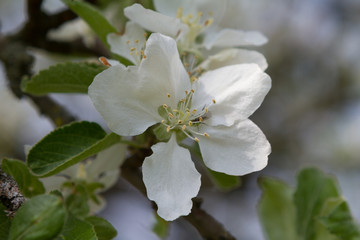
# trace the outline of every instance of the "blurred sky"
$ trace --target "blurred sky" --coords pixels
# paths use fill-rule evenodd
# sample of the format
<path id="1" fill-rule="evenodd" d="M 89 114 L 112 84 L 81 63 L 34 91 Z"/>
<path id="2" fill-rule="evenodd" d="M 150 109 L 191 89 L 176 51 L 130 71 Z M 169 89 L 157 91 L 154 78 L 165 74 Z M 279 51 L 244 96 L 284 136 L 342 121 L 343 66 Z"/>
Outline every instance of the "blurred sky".
<path id="1" fill-rule="evenodd" d="M 260 195 L 256 182 L 258 175 L 277 176 L 295 185 L 296 171 L 304 166 L 314 165 L 337 176 L 345 196 L 349 201 L 355 217 L 360 221 L 360 206 L 358 202 L 360 191 L 354 183 L 360 181 L 360 15 L 360 0 L 258 0 L 254 1 L 238 0 L 230 0 L 226 25 L 231 27 L 249 30 L 261 30 L 270 40 L 265 46 L 256 49 L 266 56 L 269 66 L 266 72 L 272 77 L 273 87 L 260 108 L 251 118 L 262 129 L 272 145 L 273 150 L 269 160 L 269 165 L 265 170 L 246 177 L 243 188 L 229 193 L 220 193 L 212 188 L 204 188 L 200 194 L 205 198 L 204 207 L 227 226 L 233 234 L 241 239 L 263 239 L 260 226 L 257 219 L 255 207 Z M 0 130 L 0 156 L 22 156 L 23 144 L 33 144 L 53 128 L 48 120 L 40 117 L 28 101 L 15 99 L 7 89 L 4 73 L 0 64 Z M 140 235 L 146 239 L 158 239 L 149 229 L 154 222 L 150 203 L 122 180 L 116 188 L 120 194 L 108 194 L 109 207 L 103 212 L 120 230 L 118 239 L 138 239 Z M 8 33 L 17 29 L 25 21 L 24 0 L 0 0 L 0 8 L 1 34 Z M 93 109 L 86 96 L 70 96 L 58 95 L 54 98 L 66 105 L 81 118 L 101 122 L 101 119 Z M 171 229 L 170 239 L 200 238 L 187 222 L 180 220 Z M 47 67 L 60 59 L 49 58 L 45 53 L 37 53 L 36 70 Z M 47 8 L 53 11 L 55 7 L 61 6 L 60 0 L 47 1 Z M 121 215 L 114 212 L 112 208 L 117 208 Z"/>

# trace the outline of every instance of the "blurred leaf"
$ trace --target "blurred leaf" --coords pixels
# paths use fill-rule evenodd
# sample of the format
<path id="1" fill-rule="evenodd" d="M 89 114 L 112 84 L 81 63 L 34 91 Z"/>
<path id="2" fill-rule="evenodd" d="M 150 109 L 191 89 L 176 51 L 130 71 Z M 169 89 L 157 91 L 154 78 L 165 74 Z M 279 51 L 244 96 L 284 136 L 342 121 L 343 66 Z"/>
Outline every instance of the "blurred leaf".
<path id="1" fill-rule="evenodd" d="M 57 239 L 58 240 L 98 240 L 93 226 L 89 223 L 83 220 L 77 219 L 74 215 L 70 214 L 69 214 L 66 220 L 66 222 L 62 231 L 60 235 Z"/>
<path id="2" fill-rule="evenodd" d="M 320 171 L 314 168 L 309 168 L 301 171 L 298 177 L 298 183 L 296 191 L 294 195 L 294 202 L 297 209 L 297 228 L 299 233 L 304 239 L 309 240 L 316 239 L 316 219 L 328 198 L 339 197 L 339 191 L 335 179 L 326 175 Z"/>
<path id="3" fill-rule="evenodd" d="M 217 172 L 207 168 L 208 171 L 211 179 L 215 184 L 216 186 L 222 190 L 223 190 L 227 191 L 232 190 L 241 186 L 241 178 L 238 176 L 234 176 L 228 175 L 224 173 Z"/>
<path id="4" fill-rule="evenodd" d="M 166 127 L 164 125 L 160 124 L 154 128 L 153 131 L 153 132 L 158 140 L 161 141 L 168 141 L 170 139 L 171 135 L 171 134 L 166 131 Z"/>
<path id="5" fill-rule="evenodd" d="M 100 12 L 98 9 L 97 9 L 92 5 L 83 1 L 66 0 L 62 0 L 62 2 L 66 4 L 67 6 L 84 20 L 103 42 L 106 46 L 108 46 L 107 39 L 106 41 L 106 36 L 110 33 L 117 32 L 117 31 Z"/>
<path id="6" fill-rule="evenodd" d="M 98 64 L 83 62 L 81 63 L 71 62 L 66 63 L 58 64 L 40 72 L 29 79 L 23 79 L 21 85 L 22 90 L 33 95 L 44 95 L 50 93 L 88 93 L 88 87 L 92 82 L 95 76 L 107 68 L 102 65 Z"/>
<path id="7" fill-rule="evenodd" d="M 45 193 L 45 189 L 42 183 L 38 179 L 38 178 L 32 175 L 29 170 L 25 163 L 19 160 L 9 159 L 3 159 L 1 163 L 1 167 L 5 172 L 13 177 L 16 182 L 17 182 L 22 194 L 26 197 L 30 198 L 36 195 Z"/>
<path id="8" fill-rule="evenodd" d="M 160 217 L 155 212 L 155 219 L 156 221 L 153 227 L 153 231 L 159 238 L 164 239 L 168 236 L 169 230 L 169 223 Z"/>
<path id="9" fill-rule="evenodd" d="M 296 212 L 295 207 L 293 203 L 293 189 L 291 188 L 282 181 L 269 178 L 262 178 L 259 180 L 259 184 L 262 190 L 262 195 L 258 207 L 258 211 L 265 234 L 268 240 L 295 240 L 300 239 L 296 231 Z"/>
<path id="10" fill-rule="evenodd" d="M 52 239 L 58 235 L 62 228 L 64 224 L 66 214 L 64 205 L 62 199 L 54 195 L 39 195 L 30 199 L 21 206 L 13 219 L 12 224 L 10 229 L 9 240 L 47 240 Z"/>
<path id="11" fill-rule="evenodd" d="M 66 199 L 65 201 L 68 211 L 75 216 L 80 217 L 86 217 L 88 214 L 90 209 L 88 204 L 89 196 L 88 191 L 87 193 L 86 187 L 81 184 L 77 184 L 72 188 L 71 193 Z"/>
<path id="12" fill-rule="evenodd" d="M 98 239 L 101 240 L 110 240 L 116 237 L 117 233 L 116 229 L 106 220 L 100 217 L 94 216 L 90 216 L 85 219 L 88 223 L 92 224 L 94 228 Z"/>
<path id="13" fill-rule="evenodd" d="M 332 234 L 336 235 L 339 239 L 346 240 L 359 240 L 360 238 L 359 226 L 354 220 L 350 212 L 350 210 L 346 202 L 342 197 L 336 198 L 328 199 L 325 204 L 322 210 L 320 215 L 319 220 Z"/>
<path id="14" fill-rule="evenodd" d="M 55 130 L 46 136 L 31 149 L 27 157 L 27 164 L 33 173 L 42 177 L 51 176 L 70 166 L 75 164 L 101 151 L 118 142 L 121 137 L 113 133 L 106 135 L 106 132 L 96 123 L 87 122 L 83 121 L 84 122 L 75 122 Z"/>
<path id="15" fill-rule="evenodd" d="M 5 206 L 3 206 L 0 202 L 0 240 L 6 240 L 8 239 L 9 231 L 11 224 L 10 220 L 7 216 L 5 210 L 7 210 Z"/>

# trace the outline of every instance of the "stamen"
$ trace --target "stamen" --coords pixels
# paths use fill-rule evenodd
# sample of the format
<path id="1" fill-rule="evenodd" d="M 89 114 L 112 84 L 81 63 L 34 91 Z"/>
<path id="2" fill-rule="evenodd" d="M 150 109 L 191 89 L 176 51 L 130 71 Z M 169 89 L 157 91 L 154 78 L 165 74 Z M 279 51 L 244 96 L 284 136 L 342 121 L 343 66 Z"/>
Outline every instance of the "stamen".
<path id="1" fill-rule="evenodd" d="M 184 131 L 186 129 L 186 125 L 183 125 L 182 127 L 182 131 Z"/>
<path id="2" fill-rule="evenodd" d="M 197 142 L 199 142 L 199 139 L 196 137 L 193 139 Z"/>
<path id="3" fill-rule="evenodd" d="M 161 123 L 164 124 L 165 122 L 165 120 L 161 120 Z"/>
<path id="4" fill-rule="evenodd" d="M 185 89 L 185 94 L 188 95 L 188 91 L 186 90 Z"/>
<path id="5" fill-rule="evenodd" d="M 168 114 L 170 118 L 174 118 L 174 115 L 173 114 L 169 112 Z"/>
<path id="6" fill-rule="evenodd" d="M 217 103 L 216 102 L 215 99 L 212 99 L 213 104 Z"/>
<path id="7" fill-rule="evenodd" d="M 165 104 L 163 104 L 163 108 L 166 109 L 169 107 Z"/>
<path id="8" fill-rule="evenodd" d="M 188 123 L 189 126 L 192 126 L 193 124 L 192 120 L 191 122 L 190 120 Z"/>
<path id="9" fill-rule="evenodd" d="M 177 120 L 179 121 L 176 123 L 181 124 L 184 122 L 182 120 Z"/>
<path id="10" fill-rule="evenodd" d="M 201 117 L 199 117 L 199 122 L 202 122 L 203 120 L 203 118 Z"/>
<path id="11" fill-rule="evenodd" d="M 136 38 L 135 43 L 139 43 L 139 40 L 137 39 Z"/>
<path id="12" fill-rule="evenodd" d="M 167 92 L 167 97 L 170 98 L 172 96 L 168 93 Z"/>
<path id="13" fill-rule="evenodd" d="M 135 51 L 137 49 L 133 47 L 129 49 L 131 50 L 129 51 Z"/>
<path id="14" fill-rule="evenodd" d="M 195 92 L 192 88 L 191 91 L 193 94 Z"/>
<path id="15" fill-rule="evenodd" d="M 211 18 L 209 19 L 208 19 L 204 22 L 204 26 L 206 26 L 206 27 L 211 25 L 213 23 L 213 19 Z"/>
<path id="16" fill-rule="evenodd" d="M 112 66 L 105 57 L 100 57 L 99 60 L 103 65 L 110 67 Z"/>
<path id="17" fill-rule="evenodd" d="M 204 132 L 206 133 L 203 134 L 204 136 L 209 138 L 210 137 L 208 133 Z"/>
<path id="18" fill-rule="evenodd" d="M 197 109 L 193 109 L 192 112 L 194 115 L 197 111 Z"/>
<path id="19" fill-rule="evenodd" d="M 130 44 L 130 40 L 127 40 L 126 43 L 128 46 Z"/>
<path id="20" fill-rule="evenodd" d="M 206 114 L 207 112 L 208 114 L 208 108 L 206 106 L 204 110 Z"/>
<path id="21" fill-rule="evenodd" d="M 171 129 L 169 125 L 166 130 L 168 132 L 170 132 L 170 128 Z"/>

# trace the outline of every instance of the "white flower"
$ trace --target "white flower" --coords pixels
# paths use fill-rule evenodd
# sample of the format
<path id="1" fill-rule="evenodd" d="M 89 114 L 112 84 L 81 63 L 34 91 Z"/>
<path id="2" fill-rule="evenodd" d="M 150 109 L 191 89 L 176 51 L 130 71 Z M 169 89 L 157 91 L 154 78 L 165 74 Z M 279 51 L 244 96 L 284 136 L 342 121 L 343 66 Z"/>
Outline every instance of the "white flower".
<path id="1" fill-rule="evenodd" d="M 145 159 L 143 166 L 143 179 L 147 189 L 148 197 L 156 202 L 158 206 L 158 215 L 167 220 L 173 220 L 182 215 L 186 215 L 190 212 L 192 205 L 191 199 L 197 195 L 200 187 L 200 175 L 196 170 L 188 151 L 177 145 L 176 134 L 183 133 L 199 143 L 204 162 L 211 169 L 233 175 L 242 175 L 265 168 L 267 161 L 267 157 L 270 152 L 270 146 L 261 130 L 252 122 L 248 118 L 260 105 L 271 86 L 271 79 L 255 64 L 245 64 L 228 66 L 204 73 L 199 79 L 190 78 L 180 60 L 176 43 L 173 39 L 155 32 L 148 39 L 144 53 L 145 57 L 139 65 L 126 67 L 120 64 L 111 67 L 96 76 L 89 88 L 89 94 L 96 108 L 104 118 L 111 130 L 120 135 L 138 135 L 154 124 L 159 123 L 172 135 L 167 143 L 158 143 L 152 147 L 153 154 Z"/>
<path id="2" fill-rule="evenodd" d="M 224 0 L 220 1 L 216 0 L 201 0 L 191 1 L 175 0 L 171 1 L 165 0 L 154 0 L 155 7 L 160 13 L 144 8 L 140 4 L 135 4 L 129 7 L 125 8 L 124 13 L 128 18 L 150 31 L 164 34 L 177 39 L 180 41 L 180 46 L 184 51 L 195 50 L 204 47 L 209 50 L 214 47 L 228 47 L 249 46 L 253 45 L 258 46 L 267 42 L 267 38 L 257 31 L 242 31 L 237 29 L 221 28 L 220 24 L 226 13 L 225 11 L 228 1 Z"/>

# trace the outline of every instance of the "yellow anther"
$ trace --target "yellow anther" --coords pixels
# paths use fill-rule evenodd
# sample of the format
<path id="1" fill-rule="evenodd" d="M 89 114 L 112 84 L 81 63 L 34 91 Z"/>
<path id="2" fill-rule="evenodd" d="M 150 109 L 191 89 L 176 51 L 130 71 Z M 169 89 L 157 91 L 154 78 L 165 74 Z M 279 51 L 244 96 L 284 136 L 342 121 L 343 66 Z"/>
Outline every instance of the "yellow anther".
<path id="1" fill-rule="evenodd" d="M 205 107 L 204 111 L 206 112 L 204 113 L 208 113 L 208 108 Z"/>
<path id="2" fill-rule="evenodd" d="M 165 120 L 161 120 L 161 123 L 164 124 L 165 122 Z"/>
<path id="3" fill-rule="evenodd" d="M 143 57 L 145 60 L 147 56 L 145 55 L 143 55 Z"/>
<path id="4" fill-rule="evenodd" d="M 174 115 L 172 113 L 168 113 L 168 114 L 170 118 L 174 118 Z"/>
<path id="5" fill-rule="evenodd" d="M 183 13 L 183 8 L 179 8 L 178 7 L 177 12 L 176 18 L 181 18 Z"/>
<path id="6" fill-rule="evenodd" d="M 177 120 L 179 121 L 176 123 L 181 124 L 184 122 L 182 120 Z"/>
<path id="7" fill-rule="evenodd" d="M 143 57 L 145 55 L 143 50 L 141 50 L 140 53 Z"/>
<path id="8" fill-rule="evenodd" d="M 193 82 L 195 81 L 198 80 L 198 78 L 194 76 L 193 76 L 189 79 Z"/>
<path id="9" fill-rule="evenodd" d="M 131 50 L 129 51 L 135 51 L 137 49 L 133 47 L 129 49 Z"/>
<path id="10" fill-rule="evenodd" d="M 203 120 L 203 118 L 201 117 L 199 117 L 199 122 L 202 122 Z"/>
<path id="11" fill-rule="evenodd" d="M 181 99 L 180 102 L 184 103 L 186 99 Z"/>
<path id="12" fill-rule="evenodd" d="M 191 89 L 191 92 L 194 93 L 195 92 L 194 89 Z"/>
<path id="13" fill-rule="evenodd" d="M 185 94 L 188 95 L 188 91 L 186 90 L 185 89 Z"/>
<path id="14" fill-rule="evenodd" d="M 139 40 L 137 39 L 136 38 L 135 43 L 139 43 Z"/>
<path id="15" fill-rule="evenodd" d="M 192 120 L 191 122 L 190 120 L 188 123 L 189 126 L 192 126 L 193 124 Z"/>
<path id="16" fill-rule="evenodd" d="M 105 57 L 100 57 L 99 60 L 102 64 L 109 67 L 112 66 Z"/>
<path id="17" fill-rule="evenodd" d="M 199 142 L 199 139 L 196 137 L 193 139 L 197 142 Z"/>
<path id="18" fill-rule="evenodd" d="M 171 110 L 175 113 L 180 112 L 176 109 Z"/>
<path id="19" fill-rule="evenodd" d="M 169 107 L 165 104 L 163 104 L 163 108 L 166 109 Z"/>
<path id="20" fill-rule="evenodd" d="M 143 34 L 145 38 L 146 38 L 148 34 L 146 33 Z"/>
<path id="21" fill-rule="evenodd" d="M 185 67 L 189 67 L 190 64 L 189 63 L 185 63 L 184 65 Z"/>
<path id="22" fill-rule="evenodd" d="M 127 40 L 126 43 L 127 45 L 130 44 L 130 40 Z"/>
<path id="23" fill-rule="evenodd" d="M 213 104 L 217 103 L 216 102 L 215 99 L 212 99 Z"/>
<path id="24" fill-rule="evenodd" d="M 168 132 L 170 132 L 170 128 L 171 129 L 169 125 L 166 130 Z"/>
<path id="25" fill-rule="evenodd" d="M 182 128 L 183 132 L 186 128 L 186 125 L 183 125 Z"/>
<path id="26" fill-rule="evenodd" d="M 167 97 L 170 98 L 172 96 L 168 93 L 167 92 Z"/>
<path id="27" fill-rule="evenodd" d="M 210 137 L 208 133 L 205 132 L 203 135 L 206 137 Z"/>
<path id="28" fill-rule="evenodd" d="M 208 19 L 204 22 L 204 26 L 209 26 L 213 23 L 213 19 L 211 18 L 212 19 Z"/>
<path id="29" fill-rule="evenodd" d="M 197 111 L 197 109 L 193 109 L 192 112 L 194 115 Z"/>
<path id="30" fill-rule="evenodd" d="M 191 72 L 189 71 L 187 72 L 190 77 L 191 73 Z"/>

